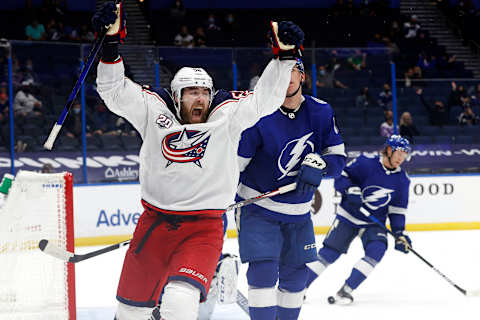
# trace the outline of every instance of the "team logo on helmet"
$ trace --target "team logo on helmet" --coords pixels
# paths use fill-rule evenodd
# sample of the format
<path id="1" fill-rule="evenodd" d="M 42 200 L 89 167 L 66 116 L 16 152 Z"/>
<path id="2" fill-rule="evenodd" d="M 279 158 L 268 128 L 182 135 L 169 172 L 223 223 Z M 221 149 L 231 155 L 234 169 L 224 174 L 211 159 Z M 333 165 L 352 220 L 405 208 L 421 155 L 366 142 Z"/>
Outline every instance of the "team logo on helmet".
<path id="1" fill-rule="evenodd" d="M 209 133 L 195 130 L 191 130 L 183 129 L 185 130 L 171 133 L 164 138 L 162 142 L 162 153 L 168 161 L 166 167 L 167 167 L 173 163 L 187 163 L 192 162 L 202 168 L 200 161 L 204 156 L 210 137 Z"/>
<path id="2" fill-rule="evenodd" d="M 276 180 L 279 180 L 287 176 L 294 176 L 298 174 L 298 170 L 292 171 L 294 167 L 301 162 L 306 154 L 314 152 L 314 146 L 312 142 L 307 139 L 314 133 L 312 132 L 307 134 L 300 138 L 292 140 L 286 144 L 281 153 L 277 161 L 278 168 L 282 175 Z"/>
<path id="3" fill-rule="evenodd" d="M 395 191 L 392 189 L 384 188 L 380 186 L 369 186 L 363 189 L 361 197 L 364 204 L 369 208 L 373 210 L 377 210 L 378 208 L 386 206 L 391 200 L 391 194 Z"/>

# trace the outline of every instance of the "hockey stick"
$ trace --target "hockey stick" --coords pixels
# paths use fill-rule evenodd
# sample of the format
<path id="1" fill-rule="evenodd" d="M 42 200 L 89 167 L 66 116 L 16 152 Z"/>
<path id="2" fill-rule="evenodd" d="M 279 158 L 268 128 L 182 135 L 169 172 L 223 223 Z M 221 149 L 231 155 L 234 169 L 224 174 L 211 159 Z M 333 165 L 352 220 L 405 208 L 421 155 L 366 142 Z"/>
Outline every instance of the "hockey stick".
<path id="1" fill-rule="evenodd" d="M 471 290 L 467 291 L 456 284 L 449 278 L 444 274 L 436 268 L 411 247 L 408 249 L 413 253 L 426 264 L 436 272 L 459 291 L 466 296 L 480 296 L 480 290 Z M 389 229 L 376 218 L 371 215 L 369 211 L 362 207 L 361 206 L 360 212 L 370 219 L 370 220 L 378 225 L 397 240 L 399 238 Z"/>
<path id="2" fill-rule="evenodd" d="M 51 150 L 56 139 L 70 110 L 77 95 L 81 87 L 84 82 L 89 71 L 103 43 L 107 33 L 108 27 L 101 31 L 87 57 L 87 61 L 84 65 L 73 89 L 69 96 L 69 97 L 59 118 L 53 127 L 47 139 L 44 144 L 45 149 Z M 115 3 L 120 4 L 120 0 L 115 1 Z"/>
<path id="3" fill-rule="evenodd" d="M 72 91 L 71 92 L 59 118 L 53 127 L 47 139 L 44 144 L 44 148 L 50 150 L 53 148 L 53 145 L 71 108 L 76 97 L 89 71 L 100 48 L 101 48 L 106 35 L 107 30 L 104 30 L 98 37 L 95 42 L 93 47 L 89 53 L 87 60 L 82 69 L 79 77 Z"/>
<path id="4" fill-rule="evenodd" d="M 76 254 L 60 248 L 57 246 L 51 243 L 46 239 L 42 239 L 39 243 L 39 247 L 43 252 L 56 258 L 62 260 L 66 262 L 76 263 L 102 254 L 112 251 L 129 244 L 131 240 L 127 240 L 101 249 L 84 254 Z M 283 186 L 273 191 L 267 192 L 260 195 L 256 197 L 237 202 L 227 207 L 226 211 L 242 207 L 261 200 L 267 198 L 272 197 L 276 195 L 281 194 L 292 191 L 296 188 L 296 182 L 288 185 Z"/>
<path id="5" fill-rule="evenodd" d="M 107 247 L 94 251 L 84 254 L 75 254 L 71 252 L 64 250 L 53 244 L 51 244 L 47 239 L 42 239 L 39 243 L 39 248 L 45 253 L 58 259 L 62 260 L 66 262 L 76 263 L 102 254 L 112 251 L 129 244 L 131 240 L 130 239 Z"/>

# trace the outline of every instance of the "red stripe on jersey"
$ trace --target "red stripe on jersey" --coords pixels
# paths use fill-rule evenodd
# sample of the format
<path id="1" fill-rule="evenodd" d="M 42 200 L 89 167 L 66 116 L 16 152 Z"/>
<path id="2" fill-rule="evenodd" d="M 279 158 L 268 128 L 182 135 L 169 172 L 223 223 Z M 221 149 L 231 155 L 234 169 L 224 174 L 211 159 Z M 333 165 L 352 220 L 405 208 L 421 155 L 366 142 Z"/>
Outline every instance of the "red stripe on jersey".
<path id="1" fill-rule="evenodd" d="M 166 102 L 155 92 L 149 90 L 145 88 L 143 88 L 142 91 L 144 91 L 146 93 L 155 97 L 166 105 Z"/>
<path id="2" fill-rule="evenodd" d="M 120 59 L 116 60 L 112 62 L 108 62 L 104 61 L 101 59 L 99 60 L 103 63 L 106 64 L 116 64 L 124 60 L 123 59 L 120 55 Z"/>
<path id="3" fill-rule="evenodd" d="M 159 212 L 159 213 L 175 215 L 188 215 L 190 216 L 197 215 L 221 216 L 226 211 L 223 209 L 219 210 L 211 209 L 202 210 L 182 211 L 177 211 L 161 209 L 154 206 L 142 199 L 141 202 L 143 206 L 147 209 L 150 209 Z"/>

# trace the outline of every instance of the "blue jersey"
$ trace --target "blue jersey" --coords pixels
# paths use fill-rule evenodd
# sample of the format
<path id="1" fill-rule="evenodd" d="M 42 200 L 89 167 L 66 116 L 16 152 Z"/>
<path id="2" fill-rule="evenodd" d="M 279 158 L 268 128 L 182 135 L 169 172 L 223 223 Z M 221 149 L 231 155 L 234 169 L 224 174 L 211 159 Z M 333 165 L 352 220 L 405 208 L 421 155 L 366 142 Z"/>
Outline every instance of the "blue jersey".
<path id="1" fill-rule="evenodd" d="M 237 192 L 238 200 L 254 197 L 260 194 L 294 182 L 303 159 L 308 153 L 314 152 L 320 154 L 327 164 L 326 177 L 334 177 L 339 175 L 345 164 L 346 155 L 343 141 L 336 126 L 334 114 L 330 105 L 325 102 L 304 94 L 300 107 L 294 112 L 287 113 L 281 109 L 263 118 L 254 126 L 243 132 L 238 151 L 241 172 L 239 188 Z M 308 218 L 313 194 L 299 195 L 294 192 L 290 192 L 285 194 L 266 199 L 254 204 L 264 209 L 265 213 L 284 221 L 294 221 Z"/>
<path id="2" fill-rule="evenodd" d="M 393 170 L 388 169 L 383 165 L 381 156 L 370 157 L 360 156 L 351 161 L 344 169 L 340 177 L 335 180 L 335 189 L 344 195 L 348 188 L 354 186 L 359 187 L 361 191 L 361 198 L 363 207 L 384 224 L 388 215 L 393 231 L 404 230 L 405 226 L 405 215 L 408 205 L 410 179 L 406 173 L 399 167 Z M 341 202 L 337 209 L 337 216 L 341 219 L 358 226 L 372 224 L 371 220 L 365 216 L 356 208 L 350 207 L 343 197 Z"/>

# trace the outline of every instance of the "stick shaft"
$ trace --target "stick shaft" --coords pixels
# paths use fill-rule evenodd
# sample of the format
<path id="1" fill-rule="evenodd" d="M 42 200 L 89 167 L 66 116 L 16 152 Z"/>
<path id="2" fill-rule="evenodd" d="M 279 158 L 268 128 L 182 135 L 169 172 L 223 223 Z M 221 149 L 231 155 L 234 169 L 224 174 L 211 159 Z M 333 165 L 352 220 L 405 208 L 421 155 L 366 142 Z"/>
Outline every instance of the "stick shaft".
<path id="1" fill-rule="evenodd" d="M 87 62 L 85 63 L 77 80 L 74 87 L 69 96 L 64 108 L 61 113 L 59 118 L 52 129 L 43 147 L 51 151 L 54 142 L 66 118 L 81 87 L 84 82 L 89 71 L 102 45 L 106 35 L 107 30 L 104 30 L 99 36 L 96 40 L 92 49 L 91 49 L 87 58 Z"/>
<path id="2" fill-rule="evenodd" d="M 227 211 L 239 208 L 259 201 L 268 198 L 291 191 L 295 190 L 296 186 L 296 183 L 292 183 L 287 185 L 286 185 L 272 191 L 264 193 L 258 196 L 244 200 L 238 202 L 227 207 L 226 210 Z"/>

